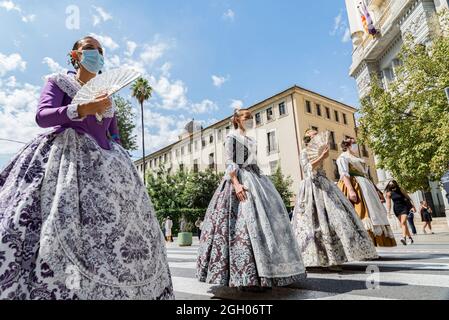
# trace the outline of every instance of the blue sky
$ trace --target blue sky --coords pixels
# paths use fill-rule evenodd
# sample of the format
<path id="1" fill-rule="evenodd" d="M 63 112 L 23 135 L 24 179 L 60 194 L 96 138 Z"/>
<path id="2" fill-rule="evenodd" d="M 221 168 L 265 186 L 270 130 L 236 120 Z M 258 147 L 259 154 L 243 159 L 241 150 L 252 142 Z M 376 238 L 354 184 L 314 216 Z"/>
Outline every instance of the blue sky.
<path id="1" fill-rule="evenodd" d="M 344 1 L 326 0 L 307 1 L 291 0 L 207 0 L 128 1 L 125 6 L 122 1 L 38 1 L 0 0 L 0 138 L 28 141 L 42 131 L 34 123 L 34 112 L 45 75 L 68 68 L 66 55 L 78 38 L 88 34 L 95 34 L 106 48 L 107 66 L 111 68 L 121 65 L 128 65 L 139 68 L 149 79 L 155 89 L 155 96 L 146 106 L 146 132 L 149 151 L 154 150 L 176 140 L 178 132 L 189 119 L 194 118 L 207 125 L 231 114 L 233 105 L 249 106 L 295 84 L 299 85 L 357 107 L 358 102 L 355 81 L 348 76 L 352 47 L 347 31 L 347 21 Z M 21 148 L 19 144 L 0 142 L 0 167 Z M 66 21 L 74 11 L 70 5 L 75 5 L 80 17 L 79 29 L 67 25 Z M 125 91 L 121 94 L 128 98 L 129 92 Z"/>

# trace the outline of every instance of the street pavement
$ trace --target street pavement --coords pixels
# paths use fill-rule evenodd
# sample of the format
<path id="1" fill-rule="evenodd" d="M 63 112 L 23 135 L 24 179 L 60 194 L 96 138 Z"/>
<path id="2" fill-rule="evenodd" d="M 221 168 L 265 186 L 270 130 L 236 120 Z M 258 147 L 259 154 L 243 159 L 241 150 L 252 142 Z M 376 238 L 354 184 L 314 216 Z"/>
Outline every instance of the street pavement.
<path id="1" fill-rule="evenodd" d="M 196 259 L 199 241 L 195 240 L 193 247 L 180 247 L 175 243 L 167 244 L 167 250 L 176 298 L 180 300 L 208 300 L 212 299 L 235 300 L 378 300 L 409 300 L 449 300 L 449 233 L 439 233 L 435 235 L 419 235 L 415 237 L 415 244 L 406 246 L 401 245 L 395 248 L 384 248 L 378 249 L 381 260 L 345 264 L 340 271 L 321 271 L 309 272 L 307 279 L 287 288 L 278 288 L 262 293 L 255 293 L 241 292 L 235 289 L 214 286 L 198 282 L 195 277 Z"/>

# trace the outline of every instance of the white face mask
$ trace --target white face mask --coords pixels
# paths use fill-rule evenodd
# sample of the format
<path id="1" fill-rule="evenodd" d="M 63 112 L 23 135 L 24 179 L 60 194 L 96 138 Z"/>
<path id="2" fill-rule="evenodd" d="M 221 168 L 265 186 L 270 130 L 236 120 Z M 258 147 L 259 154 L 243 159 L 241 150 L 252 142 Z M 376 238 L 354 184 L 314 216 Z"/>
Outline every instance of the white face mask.
<path id="1" fill-rule="evenodd" d="M 243 126 L 245 130 L 245 131 L 249 131 L 253 129 L 254 127 L 254 123 L 253 119 L 248 119 L 250 120 L 246 120 L 243 122 Z"/>

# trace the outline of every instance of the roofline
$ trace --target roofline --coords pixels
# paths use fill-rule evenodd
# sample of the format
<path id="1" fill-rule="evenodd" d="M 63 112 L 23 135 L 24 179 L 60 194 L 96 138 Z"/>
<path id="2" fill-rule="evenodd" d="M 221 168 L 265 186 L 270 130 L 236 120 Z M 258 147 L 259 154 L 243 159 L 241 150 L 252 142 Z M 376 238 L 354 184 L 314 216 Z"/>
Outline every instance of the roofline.
<path id="1" fill-rule="evenodd" d="M 342 105 L 356 112 L 359 110 L 356 108 L 341 102 L 318 93 L 295 84 L 295 85 L 272 96 L 254 104 L 250 107 L 246 108 L 249 110 L 254 109 L 281 95 L 285 95 L 291 91 L 295 92 L 296 91 L 304 91 L 309 93 L 331 101 L 340 105 Z M 163 153 L 165 150 L 169 149 L 183 141 L 188 139 L 182 139 L 184 140 L 179 140 L 173 143 L 150 154 L 145 156 L 145 160 L 152 156 L 159 153 Z M 224 124 L 232 120 L 232 115 L 212 124 L 198 132 L 203 132 L 211 129 L 223 123 Z M 143 160 L 143 158 L 137 159 L 135 163 Z M 188 137 L 190 138 L 196 133 L 193 133 Z"/>

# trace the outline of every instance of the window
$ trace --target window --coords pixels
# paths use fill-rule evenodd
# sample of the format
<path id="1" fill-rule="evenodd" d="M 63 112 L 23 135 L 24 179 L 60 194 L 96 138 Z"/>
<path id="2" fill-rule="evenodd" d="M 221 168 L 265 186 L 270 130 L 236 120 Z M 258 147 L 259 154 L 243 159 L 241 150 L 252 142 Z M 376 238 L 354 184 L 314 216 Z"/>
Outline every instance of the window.
<path id="1" fill-rule="evenodd" d="M 308 113 L 312 113 L 311 101 L 310 103 L 310 101 L 306 101 L 306 112 Z"/>
<path id="2" fill-rule="evenodd" d="M 336 122 L 340 122 L 339 113 L 338 111 L 334 111 L 335 117 Z"/>
<path id="3" fill-rule="evenodd" d="M 202 146 L 203 148 L 206 147 L 206 141 L 203 137 L 202 139 Z"/>
<path id="4" fill-rule="evenodd" d="M 347 115 L 343 113 L 343 122 L 346 126 L 348 124 L 347 117 Z"/>
<path id="5" fill-rule="evenodd" d="M 268 145 L 267 150 L 269 155 L 277 151 L 276 138 L 275 131 L 273 131 L 267 133 Z"/>
<path id="6" fill-rule="evenodd" d="M 164 163 L 166 163 L 168 159 L 168 155 L 166 153 L 164 156 Z"/>
<path id="7" fill-rule="evenodd" d="M 214 170 L 215 168 L 215 164 L 214 153 L 210 153 L 212 154 L 209 154 L 209 169 Z"/>
<path id="8" fill-rule="evenodd" d="M 198 160 L 194 160 L 194 164 L 193 169 L 194 173 L 198 173 L 199 171 L 199 169 Z"/>
<path id="9" fill-rule="evenodd" d="M 255 115 L 256 126 L 260 125 L 262 121 L 261 120 L 261 115 L 262 114 L 258 113 Z"/>
<path id="10" fill-rule="evenodd" d="M 266 112 L 267 112 L 267 121 L 272 121 L 274 119 L 273 114 L 273 108 L 268 108 Z"/>
<path id="11" fill-rule="evenodd" d="M 218 141 L 221 141 L 222 139 L 222 131 L 220 128 L 218 131 Z"/>
<path id="12" fill-rule="evenodd" d="M 331 112 L 329 107 L 325 107 L 326 111 L 326 117 L 327 119 L 331 119 Z"/>
<path id="13" fill-rule="evenodd" d="M 196 151 L 200 150 L 198 149 L 199 145 L 199 141 L 197 139 L 194 143 L 194 150 Z"/>
<path id="14" fill-rule="evenodd" d="M 176 156 L 179 157 L 180 155 L 180 149 L 177 149 L 176 152 Z"/>
<path id="15" fill-rule="evenodd" d="M 334 177 L 336 180 L 340 180 L 340 176 L 337 163 L 337 160 L 332 160 L 333 164 L 334 172 Z"/>
<path id="16" fill-rule="evenodd" d="M 320 104 L 316 104 L 316 107 L 317 115 L 321 117 L 322 115 L 321 106 Z"/>
<path id="17" fill-rule="evenodd" d="M 182 146 L 181 149 L 181 155 L 184 156 L 185 152 L 185 146 Z"/>
<path id="18" fill-rule="evenodd" d="M 230 130 L 230 126 L 227 126 L 226 129 L 226 134 L 229 134 Z"/>
<path id="19" fill-rule="evenodd" d="M 153 166 L 153 162 L 154 161 L 150 160 L 150 168 L 154 167 Z"/>
<path id="20" fill-rule="evenodd" d="M 280 116 L 282 116 L 286 115 L 286 109 L 285 102 L 283 102 L 279 104 L 279 112 Z"/>
<path id="21" fill-rule="evenodd" d="M 188 153 L 191 154 L 192 152 L 192 143 L 189 143 L 188 148 Z"/>
<path id="22" fill-rule="evenodd" d="M 213 135 L 210 135 L 209 139 L 209 143 L 212 144 L 213 144 L 214 140 L 214 139 Z"/>
<path id="23" fill-rule="evenodd" d="M 368 159 L 369 155 L 368 150 L 367 150 L 365 145 L 363 145 L 361 146 L 362 152 L 363 157 L 367 157 Z"/>
<path id="24" fill-rule="evenodd" d="M 336 142 L 335 136 L 335 132 L 331 131 L 330 134 L 330 148 L 333 150 L 337 151 L 338 149 Z"/>
<path id="25" fill-rule="evenodd" d="M 179 170 L 182 171 L 184 171 L 184 165 L 182 162 L 179 166 Z"/>

